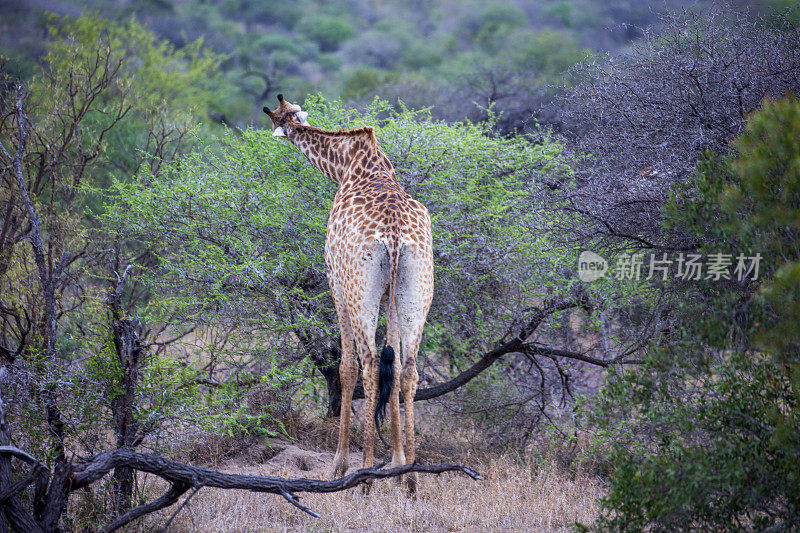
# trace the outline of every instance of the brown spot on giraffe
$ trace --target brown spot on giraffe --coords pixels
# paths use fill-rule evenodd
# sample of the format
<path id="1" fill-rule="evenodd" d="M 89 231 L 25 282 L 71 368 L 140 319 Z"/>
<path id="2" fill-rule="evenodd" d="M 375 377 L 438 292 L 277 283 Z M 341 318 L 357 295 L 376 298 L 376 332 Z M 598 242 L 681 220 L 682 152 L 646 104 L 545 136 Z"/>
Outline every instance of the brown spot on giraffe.
<path id="1" fill-rule="evenodd" d="M 330 472 L 331 477 L 346 474 L 348 461 L 351 403 L 358 370 L 355 352 L 361 360 L 366 401 L 363 467 L 373 466 L 375 427 L 373 416 L 377 405 L 379 361 L 375 343 L 375 333 L 381 305 L 385 308 L 387 320 L 387 345 L 403 355 L 393 359 L 393 381 L 389 401 L 392 442 L 392 467 L 415 461 L 414 414 L 413 400 L 419 383 L 416 361 L 425 322 L 433 294 L 433 263 L 431 222 L 427 209 L 407 193 L 398 182 L 393 166 L 378 145 L 371 127 L 349 130 L 329 131 L 310 126 L 305 122 L 306 114 L 299 106 L 291 104 L 279 95 L 279 106 L 273 110 L 263 109 L 272 121 L 273 136 L 285 136 L 315 166 L 339 186 L 330 212 L 325 247 L 327 273 L 340 327 L 342 340 L 340 375 L 342 394 L 339 436 L 336 454 Z M 400 420 L 399 393 L 402 388 L 405 411 L 405 450 Z M 409 474 L 407 481 L 410 490 L 415 490 L 416 478 Z"/>

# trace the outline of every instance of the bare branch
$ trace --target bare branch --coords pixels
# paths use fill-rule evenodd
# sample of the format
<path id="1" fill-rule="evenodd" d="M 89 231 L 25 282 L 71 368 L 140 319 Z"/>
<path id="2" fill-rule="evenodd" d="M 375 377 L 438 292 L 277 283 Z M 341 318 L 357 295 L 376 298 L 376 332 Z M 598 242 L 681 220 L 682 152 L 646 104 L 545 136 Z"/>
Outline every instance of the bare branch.
<path id="1" fill-rule="evenodd" d="M 139 517 L 171 505 L 190 488 L 210 487 L 247 490 L 253 492 L 278 494 L 297 507 L 313 516 L 320 516 L 299 502 L 295 492 L 327 493 L 345 490 L 370 480 L 394 477 L 413 472 L 439 474 L 449 471 L 459 471 L 476 480 L 481 480 L 481 475 L 468 466 L 456 464 L 423 465 L 415 463 L 388 469 L 377 467 L 360 469 L 344 477 L 328 481 L 300 478 L 288 479 L 265 476 L 251 476 L 225 473 L 188 465 L 153 455 L 137 453 L 126 449 L 119 449 L 104 453 L 74 465 L 70 490 L 77 490 L 100 479 L 114 468 L 126 467 L 157 475 L 171 484 L 170 490 L 155 501 L 129 511 L 104 528 L 104 532 L 113 531 Z"/>
<path id="2" fill-rule="evenodd" d="M 298 497 L 290 492 L 286 491 L 282 491 L 281 494 L 288 502 L 315 518 L 319 518 L 321 515 L 308 507 L 300 503 Z"/>
<path id="3" fill-rule="evenodd" d="M 165 533 L 171 523 L 184 507 L 186 506 L 202 487 L 198 486 L 192 492 L 181 504 L 175 511 L 160 530 L 161 533 Z"/>
<path id="4" fill-rule="evenodd" d="M 189 489 L 189 485 L 179 484 L 172 484 L 167 492 L 157 499 L 147 504 L 131 509 L 100 530 L 103 533 L 109 533 L 118 529 L 140 517 L 170 506 L 177 502 L 180 497 Z"/>
<path id="5" fill-rule="evenodd" d="M 38 478 L 42 474 L 47 470 L 44 466 L 38 463 L 32 467 L 25 478 L 16 482 L 10 486 L 0 491 L 0 505 L 4 504 L 11 498 L 26 488 Z"/>
<path id="6" fill-rule="evenodd" d="M 616 364 L 641 364 L 641 360 L 619 359 L 621 358 L 607 359 L 601 359 L 593 357 L 583 353 L 532 344 L 525 346 L 523 353 L 542 355 L 547 357 L 572 359 L 588 363 L 602 367 L 607 367 Z"/>
<path id="7" fill-rule="evenodd" d="M 524 353 L 531 345 L 525 342 L 536 330 L 545 318 L 559 311 L 577 307 L 590 308 L 583 294 L 575 298 L 548 302 L 540 308 L 532 308 L 533 312 L 527 323 L 517 331 L 513 339 L 484 354 L 475 364 L 449 381 L 431 387 L 420 389 L 416 392 L 414 400 L 419 401 L 433 399 L 458 389 L 476 377 L 505 355 L 513 353 Z M 581 354 L 561 350 L 559 354 L 551 350 L 550 354 L 575 359 L 605 367 L 615 361 L 605 361 Z M 357 387 L 354 391 L 354 399 L 364 399 L 364 394 L 363 388 Z M 454 354 L 447 354 L 452 358 Z M 401 396 L 400 401 L 404 401 Z"/>
<path id="8" fill-rule="evenodd" d="M 41 464 L 38 460 L 26 452 L 14 446 L 9 445 L 0 446 L 0 454 L 13 456 L 33 466 Z"/>

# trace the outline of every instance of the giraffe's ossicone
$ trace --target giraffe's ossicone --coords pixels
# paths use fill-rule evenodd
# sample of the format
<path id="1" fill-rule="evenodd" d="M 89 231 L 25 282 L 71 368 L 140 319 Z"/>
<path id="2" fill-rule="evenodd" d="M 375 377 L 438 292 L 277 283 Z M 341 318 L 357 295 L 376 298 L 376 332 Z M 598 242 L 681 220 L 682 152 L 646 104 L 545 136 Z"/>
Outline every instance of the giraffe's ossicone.
<path id="1" fill-rule="evenodd" d="M 419 381 L 416 360 L 434 286 L 431 221 L 427 209 L 407 193 L 398 182 L 393 166 L 378 145 L 372 127 L 341 131 L 328 131 L 308 125 L 306 112 L 278 95 L 279 105 L 273 110 L 263 109 L 272 121 L 273 136 L 287 138 L 318 169 L 338 184 L 328 222 L 325 249 L 327 275 L 340 326 L 342 343 L 340 369 L 342 396 L 339 435 L 337 450 L 330 472 L 331 477 L 343 475 L 348 467 L 351 404 L 358 371 L 355 353 L 360 358 L 366 402 L 363 467 L 373 466 L 375 431 L 380 412 L 379 397 L 389 405 L 392 440 L 392 467 L 413 462 L 415 458 L 414 415 L 413 401 Z M 386 310 L 387 340 L 379 358 L 375 337 L 381 306 Z M 403 393 L 405 416 L 405 451 L 401 431 L 399 397 L 400 389 Z M 411 474 L 407 478 L 410 490 L 415 490 L 416 479 Z"/>

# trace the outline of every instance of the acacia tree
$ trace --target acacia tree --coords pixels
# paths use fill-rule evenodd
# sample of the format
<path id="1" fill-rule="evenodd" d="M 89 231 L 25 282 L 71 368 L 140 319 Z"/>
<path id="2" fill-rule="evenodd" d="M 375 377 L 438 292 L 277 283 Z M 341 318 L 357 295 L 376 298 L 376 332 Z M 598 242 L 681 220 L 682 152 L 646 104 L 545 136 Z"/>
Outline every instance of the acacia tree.
<path id="1" fill-rule="evenodd" d="M 436 291 L 423 346 L 429 385 L 418 390 L 417 399 L 430 399 L 457 389 L 505 356 L 514 359 L 514 367 L 529 367 L 531 373 L 515 371 L 538 392 L 526 401 L 548 404 L 551 379 L 560 384 L 567 373 L 558 362 L 586 362 L 603 366 L 622 361 L 636 350 L 631 346 L 607 352 L 599 343 L 586 347 L 553 346 L 544 341 L 554 339 L 548 318 L 569 309 L 590 309 L 596 298 L 600 317 L 609 317 L 620 302 L 609 299 L 614 281 L 591 293 L 582 289 L 572 272 L 576 250 L 557 246 L 541 230 L 553 215 L 546 207 L 549 178 L 570 172 L 561 156 L 561 145 L 548 139 L 535 145 L 524 139 L 503 139 L 492 135 L 490 127 L 466 123 L 449 126 L 408 110 L 387 114 L 387 104 L 377 101 L 364 115 L 318 98 L 308 98 L 305 104 L 311 122 L 326 128 L 374 126 L 379 143 L 394 164 L 402 185 L 429 208 L 433 218 Z M 202 323 L 236 323 L 249 333 L 248 346 L 263 338 L 248 365 L 217 374 L 217 382 L 252 382 L 265 358 L 270 364 L 297 366 L 298 361 L 309 361 L 327 379 L 330 414 L 338 408 L 338 329 L 325 278 L 323 257 L 325 226 L 336 184 L 314 170 L 291 146 L 278 142 L 263 131 L 247 130 L 239 136 L 229 135 L 222 144 L 182 159 L 158 177 L 143 172 L 136 183 L 116 183 L 106 223 L 123 237 L 148 244 L 159 265 L 148 273 L 147 282 L 172 305 L 180 308 L 184 321 Z M 591 328 L 606 319 L 593 315 L 586 323 Z"/>
<path id="2" fill-rule="evenodd" d="M 662 16 L 658 32 L 648 30 L 627 54 L 595 59 L 578 65 L 570 74 L 574 84 L 562 94 L 568 119 L 584 128 L 573 140 L 577 151 L 586 155 L 578 178 L 573 185 L 564 187 L 568 209 L 583 216 L 584 227 L 575 229 L 570 235 L 614 247 L 673 250 L 694 248 L 699 244 L 677 228 L 665 232 L 661 208 L 670 196 L 671 186 L 685 181 L 706 149 L 726 153 L 730 141 L 742 132 L 748 115 L 757 108 L 765 95 L 776 97 L 800 92 L 800 31 L 785 18 L 777 18 L 771 23 L 748 16 L 714 9 L 698 13 L 670 13 Z"/>
<path id="3" fill-rule="evenodd" d="M 2 385 L 19 443 L 33 453 L 60 466 L 66 462 L 67 442 L 77 442 L 83 453 L 92 453 L 108 444 L 98 437 L 107 426 L 113 430 L 115 447 L 134 449 L 159 425 L 159 401 L 170 402 L 191 390 L 166 396 L 149 403 L 146 420 L 140 423 L 144 406 L 141 376 L 150 365 L 150 377 L 158 378 L 157 366 L 147 364 L 170 339 L 162 338 L 163 327 L 156 320 L 143 322 L 148 296 L 133 275 L 132 261 L 146 269 L 150 259 L 133 245 L 110 238 L 97 223 L 97 214 L 103 210 L 97 192 L 114 178 L 128 177 L 144 165 L 153 173 L 191 144 L 186 133 L 194 128 L 188 115 L 212 99 L 205 71 L 219 60 L 215 56 L 202 54 L 196 44 L 179 53 L 156 40 L 135 22 L 119 27 L 89 16 L 74 20 L 66 19 L 54 30 L 41 72 L 27 84 L 17 81 L 4 94 L 0 119 L 0 139 L 3 145 L 1 193 L 3 224 L 0 234 L 0 321 L 0 342 L 5 378 Z M 123 513 L 130 505 L 133 489 L 132 471 L 123 466 L 116 471 L 115 509 Z M 164 109 L 167 98 L 176 103 L 176 111 Z M 3 76 L 4 87 L 12 84 Z"/>

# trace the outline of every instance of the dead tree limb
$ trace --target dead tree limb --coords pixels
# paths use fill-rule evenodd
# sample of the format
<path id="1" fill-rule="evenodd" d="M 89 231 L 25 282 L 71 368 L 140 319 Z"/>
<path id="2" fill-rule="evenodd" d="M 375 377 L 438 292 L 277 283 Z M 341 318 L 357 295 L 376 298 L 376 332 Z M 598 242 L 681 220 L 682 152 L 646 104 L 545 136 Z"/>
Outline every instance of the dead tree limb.
<path id="1" fill-rule="evenodd" d="M 341 478 L 330 480 L 316 480 L 304 478 L 289 479 L 266 476 L 253 476 L 222 473 L 218 471 L 188 465 L 151 454 L 144 454 L 125 449 L 116 449 L 77 463 L 72 467 L 71 490 L 83 488 L 105 476 L 109 471 L 117 467 L 126 466 L 140 471 L 154 474 L 173 484 L 182 484 L 191 487 L 212 487 L 226 489 L 238 489 L 277 494 L 301 492 L 330 493 L 348 489 L 371 479 L 383 479 L 414 472 L 439 474 L 448 471 L 459 471 L 477 480 L 481 479 L 480 475 L 470 467 L 457 464 L 424 465 L 416 463 L 388 469 L 377 467 L 361 469 Z"/>
<path id="2" fill-rule="evenodd" d="M 225 473 L 188 465 L 153 455 L 139 453 L 124 449 L 117 449 L 74 465 L 70 490 L 77 490 L 98 480 L 115 468 L 125 467 L 154 474 L 170 483 L 170 490 L 154 501 L 130 510 L 100 531 L 111 532 L 142 516 L 173 505 L 190 488 L 212 487 L 226 489 L 237 489 L 255 492 L 278 494 L 285 498 L 288 502 L 314 517 L 320 517 L 318 513 L 299 503 L 297 492 L 330 493 L 348 489 L 372 479 L 382 479 L 414 472 L 439 474 L 448 471 L 459 471 L 476 480 L 483 479 L 476 471 L 466 465 L 452 464 L 422 465 L 415 463 L 384 470 L 380 467 L 361 469 L 341 478 L 328 481 L 301 478 L 289 479 L 265 476 L 251 476 Z"/>
<path id="3" fill-rule="evenodd" d="M 112 532 L 141 517 L 151 513 L 170 506 L 176 503 L 179 499 L 190 487 L 184 484 L 176 483 L 170 485 L 169 490 L 156 500 L 129 510 L 101 529 L 100 533 L 107 533 Z"/>
<path id="4" fill-rule="evenodd" d="M 381 466 L 358 470 L 344 477 L 332 480 L 316 480 L 304 478 L 290 479 L 266 476 L 253 476 L 224 473 L 204 468 L 191 466 L 155 455 L 138 453 L 127 449 L 117 449 L 71 464 L 62 464 L 50 484 L 51 488 L 46 507 L 63 511 L 70 492 L 86 487 L 102 478 L 114 469 L 125 468 L 150 473 L 160 477 L 169 483 L 170 487 L 162 496 L 148 503 L 129 510 L 104 527 L 99 531 L 112 532 L 143 516 L 175 504 L 183 494 L 193 487 L 196 491 L 203 487 L 244 490 L 261 493 L 270 493 L 280 495 L 293 505 L 314 517 L 321 515 L 299 502 L 298 492 L 329 493 L 349 489 L 370 480 L 394 477 L 413 472 L 440 474 L 449 471 L 461 472 L 476 480 L 481 480 L 481 475 L 468 466 L 457 464 L 424 465 L 417 463 L 386 469 Z M 44 513 L 47 517 L 47 523 L 38 522 L 14 500 L 12 495 L 0 503 L 0 514 L 17 527 L 26 527 L 33 531 L 51 530 L 55 523 L 52 513 Z M 35 466 L 41 464 L 29 455 L 12 446 L 1 446 L 0 451 L 0 461 L 12 456 L 27 462 L 33 461 Z M 30 482 L 27 477 L 21 481 L 2 489 L 3 496 L 20 487 L 27 486 Z"/>

